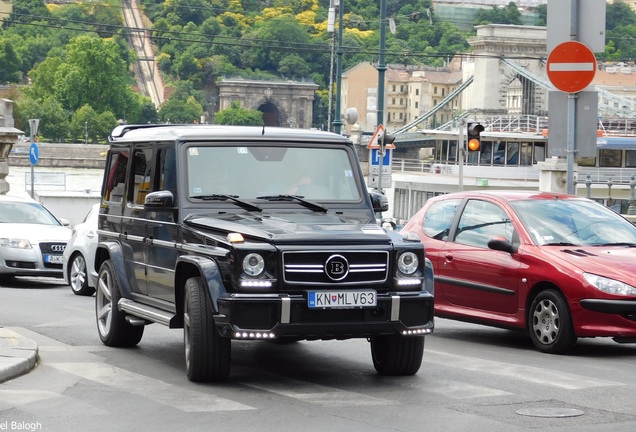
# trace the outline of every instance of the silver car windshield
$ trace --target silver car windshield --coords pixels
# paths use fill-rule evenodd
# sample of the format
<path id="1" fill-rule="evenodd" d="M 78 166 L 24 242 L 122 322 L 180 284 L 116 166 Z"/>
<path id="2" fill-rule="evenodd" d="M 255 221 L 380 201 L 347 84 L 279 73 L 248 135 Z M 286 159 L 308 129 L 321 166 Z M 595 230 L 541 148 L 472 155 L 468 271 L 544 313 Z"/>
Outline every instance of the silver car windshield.
<path id="1" fill-rule="evenodd" d="M 636 227 L 628 221 L 606 207 L 593 201 L 581 200 L 525 200 L 511 202 L 512 206 L 536 244 L 541 245 L 566 245 L 585 246 L 618 245 L 636 246 Z"/>
<path id="2" fill-rule="evenodd" d="M 218 197 L 229 196 L 243 200 L 274 198 L 287 195 L 322 201 L 358 201 L 362 196 L 348 152 L 342 149 L 323 148 L 260 146 L 241 147 L 233 146 L 199 146 L 187 148 L 188 195 L 192 199 L 212 199 Z"/>
<path id="3" fill-rule="evenodd" d="M 9 202 L 0 203 L 0 223 L 13 223 L 30 224 L 53 225 L 60 225 L 59 221 L 51 214 L 39 204 L 35 203 Z"/>

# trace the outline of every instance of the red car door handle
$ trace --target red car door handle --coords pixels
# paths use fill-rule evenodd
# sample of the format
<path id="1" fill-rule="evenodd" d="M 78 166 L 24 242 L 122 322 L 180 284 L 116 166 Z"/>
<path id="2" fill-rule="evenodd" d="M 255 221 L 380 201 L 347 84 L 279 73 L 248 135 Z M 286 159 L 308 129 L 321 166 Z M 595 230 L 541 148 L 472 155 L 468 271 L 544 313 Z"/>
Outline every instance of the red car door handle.
<path id="1" fill-rule="evenodd" d="M 451 253 L 447 253 L 445 256 L 446 261 L 452 261 L 453 259 L 453 255 Z"/>

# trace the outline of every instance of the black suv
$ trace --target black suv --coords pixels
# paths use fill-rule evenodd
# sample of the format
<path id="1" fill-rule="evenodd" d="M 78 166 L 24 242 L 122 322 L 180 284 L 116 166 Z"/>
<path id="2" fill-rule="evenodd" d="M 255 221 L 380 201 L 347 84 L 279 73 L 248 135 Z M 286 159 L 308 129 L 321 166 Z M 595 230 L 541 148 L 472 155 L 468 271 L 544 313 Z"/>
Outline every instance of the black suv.
<path id="1" fill-rule="evenodd" d="M 112 131 L 104 176 L 99 223 L 99 242 L 95 263 L 99 276 L 96 297 L 96 317 L 100 339 L 108 346 L 133 346 L 140 342 L 145 324 L 160 323 L 172 328 L 183 328 L 187 377 L 193 381 L 220 381 L 230 373 L 231 340 L 283 341 L 369 338 L 375 370 L 384 375 L 409 375 L 417 373 L 422 361 L 425 335 L 433 331 L 433 273 L 419 239 L 383 229 L 376 222 L 376 213 L 388 210 L 386 196 L 368 193 L 352 142 L 343 136 L 321 131 L 274 128 L 195 125 L 124 125 Z"/>

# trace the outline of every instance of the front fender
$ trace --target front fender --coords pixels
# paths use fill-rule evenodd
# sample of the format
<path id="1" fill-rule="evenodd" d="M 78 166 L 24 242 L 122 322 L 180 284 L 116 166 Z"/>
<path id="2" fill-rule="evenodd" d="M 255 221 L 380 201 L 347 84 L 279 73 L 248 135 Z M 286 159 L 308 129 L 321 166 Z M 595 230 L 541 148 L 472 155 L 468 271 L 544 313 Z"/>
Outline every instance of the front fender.
<path id="1" fill-rule="evenodd" d="M 425 259 L 425 290 L 434 296 L 434 272 L 433 265 L 430 259 L 426 258 Z"/>
<path id="2" fill-rule="evenodd" d="M 126 272 L 123 247 L 125 247 L 121 243 L 113 241 L 105 241 L 98 244 L 96 251 L 95 269 L 98 273 L 102 263 L 106 260 L 110 260 L 113 266 L 122 297 L 132 299 L 132 288 Z"/>
<path id="3" fill-rule="evenodd" d="M 216 261 L 210 258 L 206 257 L 190 255 L 184 255 L 178 258 L 177 265 L 176 278 L 179 279 L 183 276 L 186 268 L 190 266 L 196 267 L 201 277 L 207 293 L 212 304 L 214 313 L 218 313 L 218 299 L 227 292 L 223 283 L 221 272 Z"/>

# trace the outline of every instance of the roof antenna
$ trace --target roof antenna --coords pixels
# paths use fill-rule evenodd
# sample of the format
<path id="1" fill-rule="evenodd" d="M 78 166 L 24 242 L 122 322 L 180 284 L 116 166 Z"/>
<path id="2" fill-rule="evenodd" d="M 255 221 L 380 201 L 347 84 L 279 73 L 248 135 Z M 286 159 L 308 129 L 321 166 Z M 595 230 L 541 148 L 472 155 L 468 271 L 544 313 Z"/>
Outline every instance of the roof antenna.
<path id="1" fill-rule="evenodd" d="M 263 123 L 262 134 L 263 136 L 265 132 L 265 126 Z"/>

